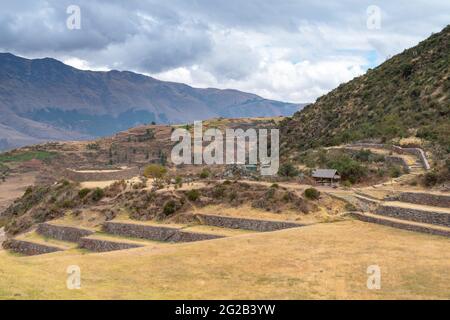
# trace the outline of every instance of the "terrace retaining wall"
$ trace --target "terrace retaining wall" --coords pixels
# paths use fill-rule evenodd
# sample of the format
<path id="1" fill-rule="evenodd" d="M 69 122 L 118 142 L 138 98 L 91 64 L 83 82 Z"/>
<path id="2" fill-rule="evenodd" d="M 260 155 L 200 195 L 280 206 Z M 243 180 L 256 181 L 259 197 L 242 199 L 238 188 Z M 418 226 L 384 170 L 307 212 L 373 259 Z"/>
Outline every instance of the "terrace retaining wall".
<path id="1" fill-rule="evenodd" d="M 37 255 L 55 252 L 64 250 L 63 249 L 56 247 L 35 243 L 22 240 L 12 239 L 7 239 L 2 245 L 4 249 L 10 250 L 14 252 L 26 255 Z"/>
<path id="2" fill-rule="evenodd" d="M 450 227 L 450 214 L 439 212 L 429 211 L 425 211 L 417 209 L 399 207 L 384 205 L 378 207 L 376 211 L 377 214 L 405 220 L 413 221 L 417 222 L 430 224 L 439 225 Z"/>
<path id="3" fill-rule="evenodd" d="M 116 171 L 107 171 L 107 169 L 104 171 L 97 169 L 97 171 L 90 172 L 86 172 L 78 171 L 70 169 L 66 169 L 64 172 L 64 176 L 68 179 L 79 182 L 88 181 L 102 181 L 119 180 L 123 180 L 130 179 L 140 174 L 140 168 L 136 167 L 131 167 L 133 168 L 120 169 Z"/>
<path id="4" fill-rule="evenodd" d="M 81 238 L 79 242 L 79 247 L 95 252 L 105 252 L 112 251 L 129 249 L 143 247 L 143 245 L 136 244 L 130 243 L 118 242 L 100 239 L 90 238 Z"/>
<path id="5" fill-rule="evenodd" d="M 426 226 L 415 225 L 413 224 L 408 224 L 407 222 L 403 223 L 385 219 L 373 217 L 374 216 L 368 216 L 361 213 L 356 212 L 352 212 L 351 215 L 359 220 L 366 222 L 374 223 L 378 224 L 392 227 L 412 231 L 425 233 L 442 236 L 450 237 L 450 231 L 443 230 L 430 228 Z"/>
<path id="6" fill-rule="evenodd" d="M 54 225 L 46 223 L 42 223 L 38 225 L 36 232 L 44 236 L 60 240 L 72 242 L 78 242 L 82 238 L 94 234 L 94 231 L 78 228 L 73 227 L 63 226 Z"/>
<path id="7" fill-rule="evenodd" d="M 397 200 L 403 202 L 416 203 L 414 204 L 433 206 L 439 207 L 450 208 L 450 195 L 443 195 L 424 193 L 408 192 L 404 192 L 390 199 Z"/>
<path id="8" fill-rule="evenodd" d="M 414 155 L 418 157 L 424 169 L 428 170 L 431 168 L 427 159 L 425 153 L 422 149 L 418 148 L 405 148 L 398 146 L 393 146 L 384 144 L 368 143 L 355 143 L 357 144 L 352 144 L 348 146 L 367 148 L 384 149 L 388 149 L 400 154 L 410 154 Z"/>
<path id="9" fill-rule="evenodd" d="M 112 222 L 105 222 L 103 225 L 103 231 L 112 234 L 149 240 L 171 242 L 190 242 L 222 238 L 223 236 L 208 234 L 183 231 L 175 228 L 128 223 Z"/>
<path id="10" fill-rule="evenodd" d="M 264 232 L 273 231 L 290 228 L 294 228 L 303 226 L 304 225 L 296 223 L 288 222 L 283 222 L 263 220 L 252 219 L 244 218 L 238 218 L 222 216 L 201 214 L 196 215 L 203 224 L 220 227 L 236 229 L 241 229 Z"/>

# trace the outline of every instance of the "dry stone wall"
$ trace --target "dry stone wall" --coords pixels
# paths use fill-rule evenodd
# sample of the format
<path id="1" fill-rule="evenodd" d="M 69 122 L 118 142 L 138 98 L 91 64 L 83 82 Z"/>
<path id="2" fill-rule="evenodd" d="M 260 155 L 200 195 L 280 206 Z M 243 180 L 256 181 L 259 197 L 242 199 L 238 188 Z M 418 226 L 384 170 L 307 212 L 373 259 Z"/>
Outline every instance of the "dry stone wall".
<path id="1" fill-rule="evenodd" d="M 416 204 L 432 206 L 450 208 L 450 195 L 444 195 L 424 193 L 408 192 L 403 192 L 394 199 L 403 202 L 415 203 Z"/>
<path id="2" fill-rule="evenodd" d="M 176 228 L 157 226 L 138 224 L 115 222 L 105 222 L 103 225 L 103 230 L 108 233 L 118 235 L 137 238 L 157 241 L 180 242 L 190 242 L 222 238 L 223 236 L 208 234 L 183 231 Z"/>
<path id="3" fill-rule="evenodd" d="M 377 214 L 400 219 L 430 224 L 439 225 L 443 226 L 450 227 L 450 214 L 439 212 L 418 210 L 418 209 L 407 208 L 385 205 L 377 207 L 379 208 L 376 211 Z"/>
<path id="4" fill-rule="evenodd" d="M 392 227 L 411 231 L 418 232 L 426 233 L 441 236 L 450 237 L 450 231 L 443 230 L 439 229 L 430 228 L 426 226 L 415 225 L 413 224 L 408 224 L 407 222 L 403 223 L 385 219 L 364 215 L 363 213 L 353 212 L 352 211 L 351 215 L 359 220 L 366 222 L 374 223 L 378 224 Z"/>
<path id="5" fill-rule="evenodd" d="M 101 239 L 95 238 L 81 238 L 79 242 L 79 247 L 95 252 L 105 252 L 112 251 L 129 249 L 143 247 L 143 245 L 122 242 L 118 242 Z"/>
<path id="6" fill-rule="evenodd" d="M 130 179 L 140 174 L 140 169 L 137 167 L 128 168 L 117 170 L 94 170 L 86 172 L 87 171 L 78 171 L 70 169 L 66 169 L 64 172 L 64 176 L 68 179 L 79 182 L 88 181 L 102 181 L 119 180 L 123 180 Z"/>
<path id="7" fill-rule="evenodd" d="M 44 236 L 60 240 L 72 242 L 78 242 L 82 238 L 94 234 L 94 231 L 79 228 L 64 226 L 59 226 L 46 223 L 43 223 L 38 225 L 36 232 Z"/>
<path id="8" fill-rule="evenodd" d="M 201 214 L 196 215 L 203 224 L 220 227 L 236 229 L 241 229 L 264 232 L 273 231 L 290 228 L 294 228 L 304 226 L 298 223 L 284 222 L 272 221 L 251 219 L 243 218 L 237 218 L 221 216 Z"/>
<path id="9" fill-rule="evenodd" d="M 26 255 L 37 255 L 55 252 L 63 250 L 61 248 L 40 244 L 21 240 L 11 239 L 7 239 L 3 244 L 3 248 L 14 252 Z"/>

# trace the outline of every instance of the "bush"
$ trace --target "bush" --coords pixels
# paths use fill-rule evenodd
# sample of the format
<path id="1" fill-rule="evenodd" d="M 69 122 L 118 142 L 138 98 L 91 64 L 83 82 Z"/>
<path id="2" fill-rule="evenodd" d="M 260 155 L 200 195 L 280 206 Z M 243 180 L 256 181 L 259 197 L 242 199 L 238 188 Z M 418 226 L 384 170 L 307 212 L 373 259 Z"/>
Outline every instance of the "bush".
<path id="1" fill-rule="evenodd" d="M 89 192 L 92 191 L 88 188 L 84 188 L 80 190 L 79 189 L 78 195 L 80 199 L 82 199 L 86 197 Z"/>
<path id="2" fill-rule="evenodd" d="M 210 175 L 210 171 L 207 169 L 203 169 L 199 176 L 200 176 L 201 179 L 205 179 L 209 177 Z"/>
<path id="3" fill-rule="evenodd" d="M 359 150 L 356 154 L 355 152 L 354 158 L 359 161 L 364 162 L 368 162 L 371 160 L 372 152 L 368 149 L 361 149 L 363 150 Z"/>
<path id="4" fill-rule="evenodd" d="M 315 200 L 319 199 L 320 195 L 320 193 L 317 189 L 313 188 L 309 188 L 304 191 L 304 193 L 305 197 L 311 200 Z"/>
<path id="5" fill-rule="evenodd" d="M 92 194 L 92 200 L 96 202 L 100 200 L 104 197 L 104 192 L 101 188 L 98 188 L 94 189 L 94 190 Z"/>
<path id="6" fill-rule="evenodd" d="M 194 189 L 187 192 L 187 197 L 189 200 L 194 202 L 198 200 L 200 196 L 200 192 L 197 190 Z"/>
<path id="7" fill-rule="evenodd" d="M 166 202 L 163 208 L 163 213 L 167 216 L 173 214 L 176 210 L 176 202 L 174 200 L 170 200 Z"/>
<path id="8" fill-rule="evenodd" d="M 72 208 L 76 205 L 75 204 L 72 200 L 64 200 L 60 205 L 61 208 L 66 208 L 64 209 Z"/>
<path id="9" fill-rule="evenodd" d="M 212 194 L 215 199 L 223 198 L 224 197 L 226 188 L 222 185 L 216 185 L 213 189 Z"/>
<path id="10" fill-rule="evenodd" d="M 397 166 L 393 167 L 392 166 L 389 170 L 389 176 L 392 178 L 397 178 L 401 176 L 403 172 L 401 168 Z"/>
<path id="11" fill-rule="evenodd" d="M 438 175 L 436 172 L 432 171 L 431 172 L 427 172 L 424 177 L 424 182 L 425 186 L 430 187 L 431 187 L 437 184 L 439 179 Z"/>
<path id="12" fill-rule="evenodd" d="M 166 175 L 167 171 L 167 170 L 164 166 L 156 164 L 151 164 L 144 169 L 144 171 L 143 175 L 148 178 L 152 178 L 156 180 L 160 180 L 161 179 Z"/>
<path id="13" fill-rule="evenodd" d="M 275 188 L 275 189 L 279 188 L 279 185 L 277 183 L 273 183 L 271 186 L 271 188 Z"/>
<path id="14" fill-rule="evenodd" d="M 343 180 L 347 180 L 351 183 L 354 183 L 360 180 L 367 175 L 367 168 L 363 166 L 359 163 L 346 155 L 343 155 L 333 160 L 332 160 L 327 164 L 330 168 L 335 169 L 339 172 Z"/>
<path id="15" fill-rule="evenodd" d="M 293 177 L 297 175 L 298 175 L 298 171 L 292 163 L 285 163 L 281 165 L 278 172 L 280 176 L 289 177 Z"/>

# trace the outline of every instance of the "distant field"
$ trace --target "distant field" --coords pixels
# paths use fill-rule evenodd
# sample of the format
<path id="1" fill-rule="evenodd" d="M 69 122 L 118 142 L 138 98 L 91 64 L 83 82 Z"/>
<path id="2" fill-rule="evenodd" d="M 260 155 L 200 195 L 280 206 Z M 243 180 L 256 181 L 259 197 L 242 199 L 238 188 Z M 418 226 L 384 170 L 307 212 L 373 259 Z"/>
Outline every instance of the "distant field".
<path id="1" fill-rule="evenodd" d="M 450 240 L 445 238 L 409 232 L 356 221 L 328 223 L 270 233 L 253 233 L 217 240 L 153 248 L 143 248 L 99 254 L 72 251 L 32 257 L 20 257 L 0 250 L 0 299 L 80 299 L 84 298 L 121 299 L 312 299 L 320 298 L 333 299 L 359 298 L 364 299 L 416 299 L 421 298 L 450 299 L 450 275 L 448 271 L 450 258 Z M 368 290 L 366 286 L 367 277 L 366 270 L 369 265 L 378 265 L 382 269 L 381 290 Z M 66 286 L 66 270 L 69 265 L 78 265 L 81 269 L 81 290 L 68 290 Z"/>
<path id="2" fill-rule="evenodd" d="M 0 163 L 15 162 L 20 162 L 29 161 L 33 159 L 41 160 L 45 160 L 53 158 L 56 154 L 57 153 L 42 151 L 27 151 L 29 152 L 11 153 L 6 153 L 0 154 Z"/>

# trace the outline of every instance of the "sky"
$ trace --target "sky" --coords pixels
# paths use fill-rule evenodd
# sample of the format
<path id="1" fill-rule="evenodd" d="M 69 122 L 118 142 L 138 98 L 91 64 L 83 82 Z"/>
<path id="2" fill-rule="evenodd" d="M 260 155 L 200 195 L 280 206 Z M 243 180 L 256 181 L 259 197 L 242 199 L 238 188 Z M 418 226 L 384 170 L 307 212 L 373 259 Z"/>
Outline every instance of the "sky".
<path id="1" fill-rule="evenodd" d="M 145 74 L 166 81 L 182 82 L 195 87 L 231 88 L 254 93 L 269 99 L 300 103 L 311 102 L 343 83 L 378 65 L 390 57 L 412 46 L 450 24 L 450 0 L 413 0 L 379 1 L 351 0 L 332 1 L 272 0 L 48 0 L 0 0 L 0 50 L 29 58 L 52 57 L 80 69 L 93 70 L 128 70 Z"/>

